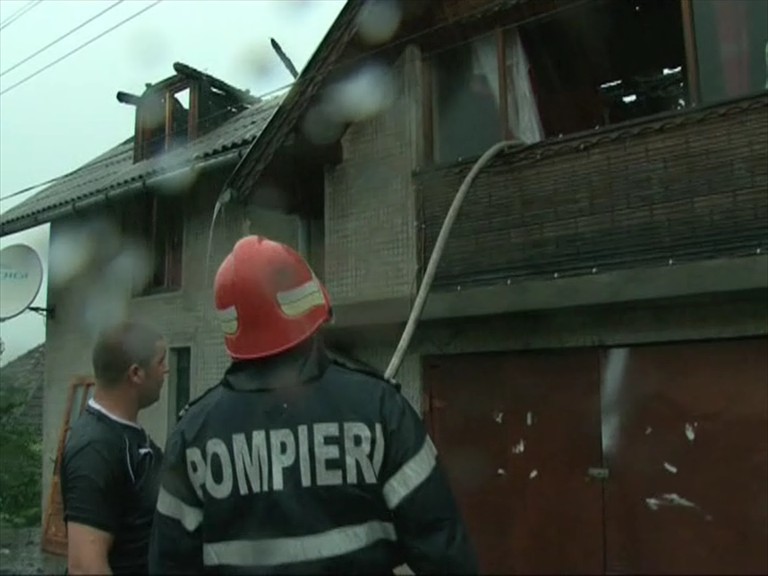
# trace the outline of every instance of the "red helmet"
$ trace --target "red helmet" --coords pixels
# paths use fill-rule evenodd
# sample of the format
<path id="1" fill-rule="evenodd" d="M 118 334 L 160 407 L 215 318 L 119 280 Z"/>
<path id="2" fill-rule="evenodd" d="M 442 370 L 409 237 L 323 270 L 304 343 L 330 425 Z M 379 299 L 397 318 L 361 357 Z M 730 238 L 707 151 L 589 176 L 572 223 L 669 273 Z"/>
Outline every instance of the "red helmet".
<path id="1" fill-rule="evenodd" d="M 290 247 L 258 236 L 249 236 L 239 240 L 219 268 L 214 281 L 215 306 L 225 334 L 225 342 L 229 355 L 236 360 L 256 359 L 274 355 L 294 347 L 312 336 L 332 316 L 328 294 L 305 260 Z"/>

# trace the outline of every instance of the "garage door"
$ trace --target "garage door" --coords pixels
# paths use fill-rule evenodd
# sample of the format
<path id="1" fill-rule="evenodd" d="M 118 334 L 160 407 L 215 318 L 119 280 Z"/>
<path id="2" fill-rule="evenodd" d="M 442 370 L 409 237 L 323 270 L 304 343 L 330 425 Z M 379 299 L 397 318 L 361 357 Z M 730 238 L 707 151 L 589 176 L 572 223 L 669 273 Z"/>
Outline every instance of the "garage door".
<path id="1" fill-rule="evenodd" d="M 511 355 L 456 356 L 427 359 L 424 376 L 431 392 L 429 418 L 432 432 L 478 551 L 483 573 L 601 573 L 604 561 L 602 534 L 602 484 L 589 480 L 587 469 L 601 466 L 599 383 L 599 358 L 591 350 Z"/>
<path id="2" fill-rule="evenodd" d="M 491 573 L 768 573 L 768 387 L 768 339 L 623 348 L 428 357 L 424 364 L 428 422 L 478 550 L 483 571 Z"/>

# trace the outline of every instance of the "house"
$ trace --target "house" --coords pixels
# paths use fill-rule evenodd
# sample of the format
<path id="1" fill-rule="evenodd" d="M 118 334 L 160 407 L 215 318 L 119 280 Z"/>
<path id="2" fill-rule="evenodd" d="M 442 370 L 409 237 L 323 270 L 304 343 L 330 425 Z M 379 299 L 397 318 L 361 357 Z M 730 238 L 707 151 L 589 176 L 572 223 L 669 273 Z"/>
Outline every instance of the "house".
<path id="1" fill-rule="evenodd" d="M 611 1 L 437 0 L 433 2 L 351 2 L 264 131 L 225 185 L 233 204 L 259 197 L 259 179 L 282 140 L 325 119 L 327 133 L 341 134 L 342 160 L 324 166 L 322 262 L 336 317 L 331 340 L 383 369 L 395 348 L 453 197 L 480 155 L 498 141 L 511 141 L 476 176 L 447 242 L 423 316 L 399 375 L 408 398 L 423 411 L 488 573 L 688 573 L 765 572 L 768 568 L 768 235 L 768 106 L 766 58 L 768 2 L 615 0 Z M 338 120 L 345 91 L 367 83 L 371 100 L 387 95 L 388 106 L 373 118 Z"/>
<path id="2" fill-rule="evenodd" d="M 398 375 L 405 395 L 425 416 L 479 552 L 483 573 L 765 572 L 768 510 L 768 255 L 768 95 L 765 91 L 765 2 L 614 0 L 350 0 L 291 89 L 278 100 L 248 103 L 222 125 L 173 150 L 173 106 L 164 99 L 165 150 L 144 146 L 148 112 L 138 114 L 136 136 L 122 145 L 121 168 L 100 178 L 101 168 L 115 162 L 112 151 L 49 189 L 0 218 L 2 235 L 51 220 L 51 251 L 85 231 L 110 239 L 85 211 L 121 223 L 121 237 L 145 240 L 109 259 L 109 241 L 88 258 L 117 273 L 152 239 L 152 270 L 121 297 L 131 314 L 161 322 L 173 352 L 169 390 L 145 418 L 145 426 L 162 442 L 180 398 L 194 397 L 216 382 L 227 361 L 211 306 L 211 272 L 243 231 L 258 232 L 293 245 L 305 254 L 332 294 L 335 321 L 327 336 L 333 345 L 383 370 L 394 350 L 454 195 L 479 156 L 497 141 L 510 141 L 476 177 L 445 247 L 421 322 Z M 89 321 L 114 309 L 113 303 L 83 296 L 94 277 L 79 260 L 66 268 L 52 258 L 50 305 L 47 336 L 45 451 L 53 457 L 64 400 L 62 377 L 88 372 Z M 156 227 L 157 219 L 125 215 L 138 209 L 158 217 L 179 225 Z M 149 108 L 152 98 L 121 98 Z M 192 186 L 186 169 L 191 164 L 199 173 Z M 129 234 L 135 222 L 153 223 Z M 159 192 L 142 203 L 142 190 Z M 163 208 L 178 199 L 184 210 Z"/>

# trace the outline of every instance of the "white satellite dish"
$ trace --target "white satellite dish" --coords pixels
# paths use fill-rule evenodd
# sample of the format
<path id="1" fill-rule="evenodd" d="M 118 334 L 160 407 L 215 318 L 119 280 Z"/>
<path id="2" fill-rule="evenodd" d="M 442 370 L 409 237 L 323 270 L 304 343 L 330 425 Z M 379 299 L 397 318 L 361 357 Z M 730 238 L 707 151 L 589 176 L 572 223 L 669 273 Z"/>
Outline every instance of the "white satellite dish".
<path id="1" fill-rule="evenodd" d="M 15 244 L 0 251 L 0 322 L 13 318 L 28 309 L 39 293 L 43 277 L 43 269 L 41 261 L 37 253 L 29 245 Z"/>

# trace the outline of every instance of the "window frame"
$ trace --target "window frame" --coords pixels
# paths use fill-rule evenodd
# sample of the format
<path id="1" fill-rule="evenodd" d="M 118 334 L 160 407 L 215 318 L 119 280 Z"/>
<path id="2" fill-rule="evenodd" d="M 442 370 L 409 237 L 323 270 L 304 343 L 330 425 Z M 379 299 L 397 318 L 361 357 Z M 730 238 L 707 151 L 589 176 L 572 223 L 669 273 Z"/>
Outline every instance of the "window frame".
<path id="1" fill-rule="evenodd" d="M 173 103 L 175 95 L 189 88 L 189 105 L 187 123 L 187 143 L 198 137 L 198 119 L 200 88 L 198 81 L 184 80 L 163 88 L 157 87 L 150 90 L 150 97 L 162 96 L 164 103 L 163 143 L 162 152 L 166 152 L 171 149 L 173 141 Z M 146 94 L 137 107 L 135 118 L 135 131 L 136 139 L 134 149 L 135 160 L 138 162 L 151 159 L 154 155 L 148 150 L 150 130 L 146 125 L 145 118 L 146 113 L 145 102 Z"/>
<path id="2" fill-rule="evenodd" d="M 150 263 L 149 276 L 143 286 L 134 286 L 133 297 L 136 298 L 182 291 L 184 282 L 184 273 L 185 217 L 184 204 L 176 197 L 165 199 L 154 193 L 147 192 L 140 194 L 136 203 L 125 203 L 121 217 L 123 234 L 145 243 Z M 163 243 L 164 257 L 162 269 L 162 282 L 156 284 L 155 277 L 158 270 L 156 265 L 158 245 L 162 239 Z M 172 225 L 168 225 L 170 218 L 162 219 L 160 215 L 160 203 L 163 199 L 169 201 L 167 208 L 174 214 Z M 162 230 L 166 234 L 161 240 L 160 236 Z M 178 243 L 173 242 L 174 238 L 178 238 Z M 161 220 L 165 223 L 161 227 Z M 136 226 L 137 221 L 142 224 Z"/>
<path id="3" fill-rule="evenodd" d="M 172 382 L 169 381 L 167 403 L 167 431 L 166 438 L 170 435 L 178 422 L 179 418 L 179 413 L 187 403 L 193 399 L 192 379 L 193 355 L 193 346 L 190 344 L 182 344 L 169 347 L 169 355 L 173 364 Z M 186 351 L 188 376 L 187 380 L 188 394 L 187 402 L 179 408 L 178 405 L 178 388 L 179 382 L 178 365 L 178 351 Z"/>

